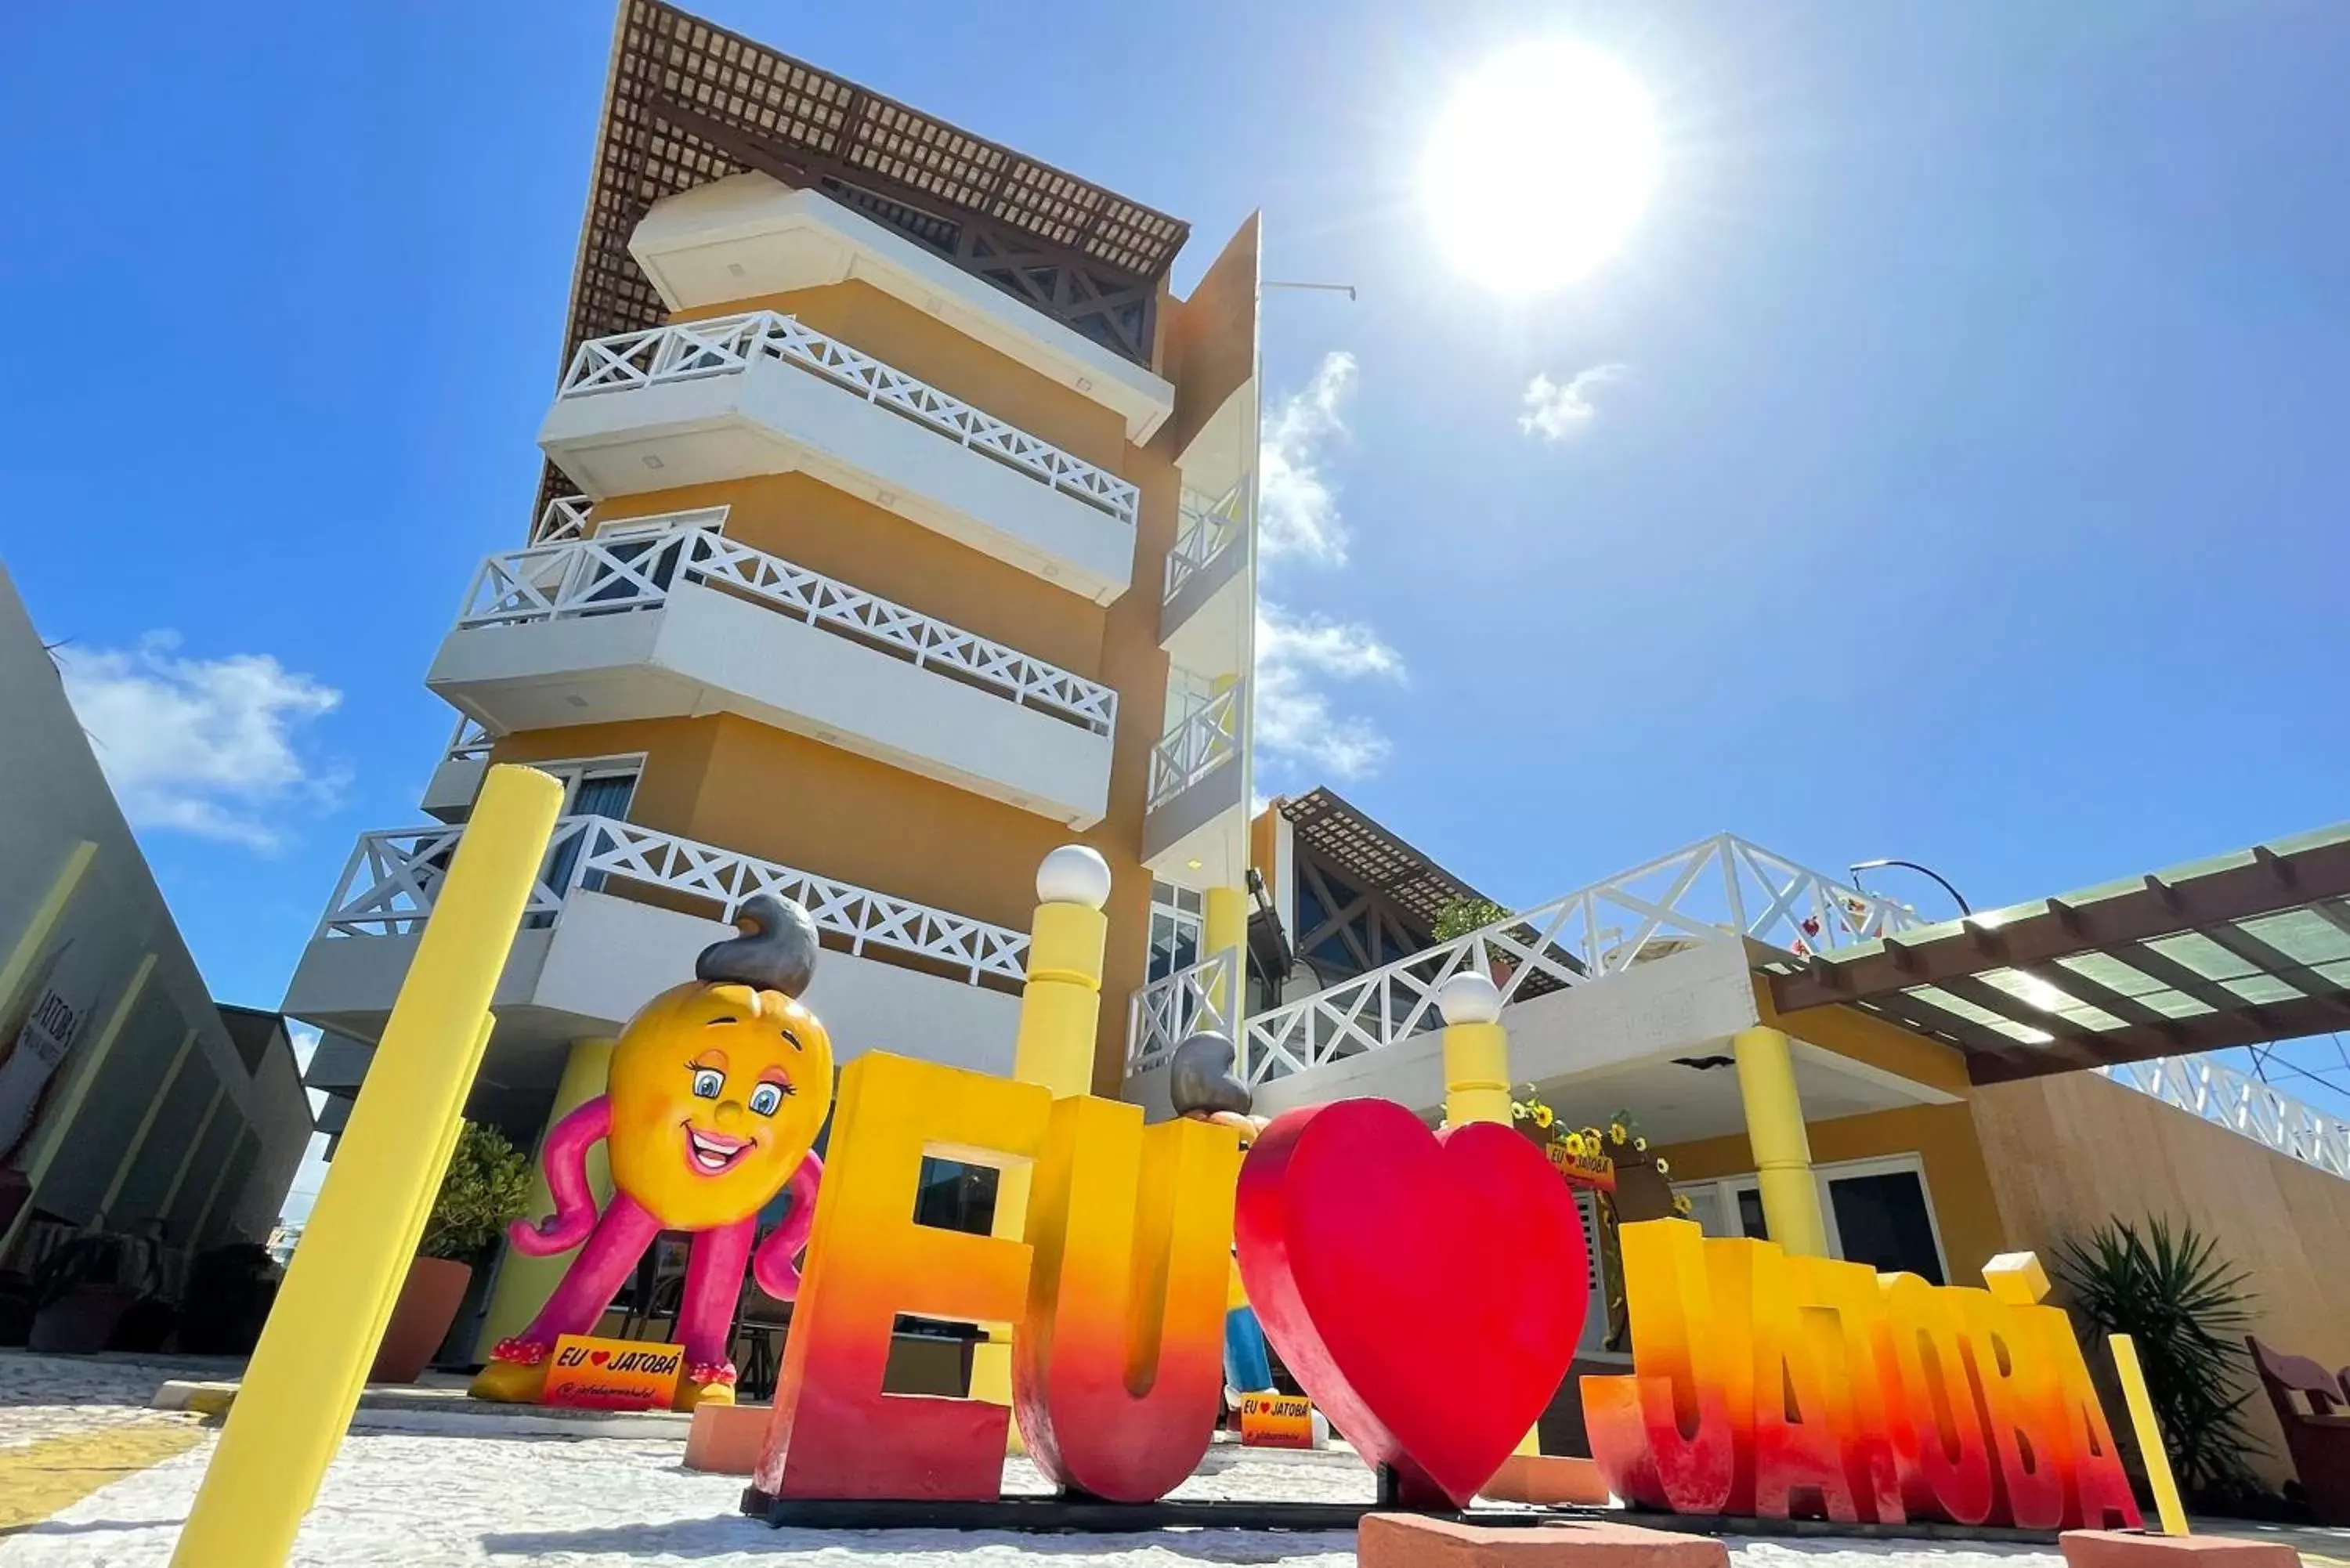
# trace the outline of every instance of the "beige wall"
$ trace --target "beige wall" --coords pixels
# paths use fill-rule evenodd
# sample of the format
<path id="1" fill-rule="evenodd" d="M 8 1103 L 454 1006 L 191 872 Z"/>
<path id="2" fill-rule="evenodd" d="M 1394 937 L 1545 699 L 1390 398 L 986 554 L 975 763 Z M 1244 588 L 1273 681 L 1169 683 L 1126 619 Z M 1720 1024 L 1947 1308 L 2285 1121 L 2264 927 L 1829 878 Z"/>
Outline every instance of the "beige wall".
<path id="1" fill-rule="evenodd" d="M 2217 1240 L 2220 1253 L 2249 1274 L 2259 1335 L 2280 1347 L 2334 1367 L 2350 1365 L 2350 1183 L 2268 1149 L 2250 1139 L 2091 1073 L 2071 1073 L 1981 1087 L 1976 1094 L 1976 1116 L 2000 1209 L 2013 1245 L 2053 1257 L 2059 1240 L 2085 1236 L 2111 1219 L 2138 1221 L 2158 1214 Z M 2273 1483 L 2291 1474 L 2272 1414 L 2248 1373 L 2250 1426 L 2272 1452 L 2254 1465 Z"/>

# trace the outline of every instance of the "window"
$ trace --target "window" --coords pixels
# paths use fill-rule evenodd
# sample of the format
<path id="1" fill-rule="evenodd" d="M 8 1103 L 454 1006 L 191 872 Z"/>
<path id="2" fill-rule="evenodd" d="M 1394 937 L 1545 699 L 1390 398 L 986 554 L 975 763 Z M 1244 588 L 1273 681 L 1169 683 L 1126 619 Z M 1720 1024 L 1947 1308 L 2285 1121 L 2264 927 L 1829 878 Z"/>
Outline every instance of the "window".
<path id="1" fill-rule="evenodd" d="M 1203 932 L 1203 899 L 1201 892 L 1153 880 L 1147 980 L 1155 981 L 1200 961 Z"/>
<path id="2" fill-rule="evenodd" d="M 547 765 L 546 770 L 562 780 L 565 794 L 561 816 L 591 815 L 625 821 L 642 765 L 639 758 L 621 762 Z M 596 829 L 590 828 L 561 839 L 548 860 L 546 876 L 546 885 L 559 895 L 568 889 L 574 870 Z M 600 890 L 604 880 L 602 873 L 591 871 L 579 877 L 578 887 L 590 891 Z M 552 922 L 551 913 L 533 917 L 541 923 Z"/>
<path id="3" fill-rule="evenodd" d="M 920 1167 L 913 1219 L 919 1224 L 983 1236 L 992 1232 L 998 1174 L 995 1168 L 925 1157 Z"/>
<path id="4" fill-rule="evenodd" d="M 1814 1168 L 1831 1256 L 1870 1264 L 1880 1272 L 1910 1272 L 1939 1286 L 1948 1276 L 1921 1163 L 1914 1154 Z M 1678 1185 L 1676 1190 L 1690 1198 L 1691 1215 L 1707 1236 L 1770 1239 L 1757 1180 L 1749 1176 Z"/>

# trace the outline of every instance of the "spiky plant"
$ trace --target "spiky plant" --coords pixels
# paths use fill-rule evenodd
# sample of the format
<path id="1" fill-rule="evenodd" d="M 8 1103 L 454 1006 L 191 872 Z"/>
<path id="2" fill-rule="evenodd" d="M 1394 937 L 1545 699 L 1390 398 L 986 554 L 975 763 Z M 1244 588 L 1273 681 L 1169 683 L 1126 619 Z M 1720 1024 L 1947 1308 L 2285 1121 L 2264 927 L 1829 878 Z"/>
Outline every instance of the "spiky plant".
<path id="1" fill-rule="evenodd" d="M 2126 1221 L 2112 1220 L 2086 1238 L 2059 1243 L 2056 1265 L 2084 1333 L 2126 1334 L 2134 1339 L 2173 1470 L 2188 1490 L 2236 1492 L 2260 1486 L 2244 1456 L 2265 1451 L 2244 1426 L 2242 1408 L 2251 1395 L 2243 1379 L 2251 1294 L 2241 1288 L 2246 1276 L 2218 1256 L 2214 1240 L 2158 1217 L 2147 1220 L 2144 1231 Z"/>

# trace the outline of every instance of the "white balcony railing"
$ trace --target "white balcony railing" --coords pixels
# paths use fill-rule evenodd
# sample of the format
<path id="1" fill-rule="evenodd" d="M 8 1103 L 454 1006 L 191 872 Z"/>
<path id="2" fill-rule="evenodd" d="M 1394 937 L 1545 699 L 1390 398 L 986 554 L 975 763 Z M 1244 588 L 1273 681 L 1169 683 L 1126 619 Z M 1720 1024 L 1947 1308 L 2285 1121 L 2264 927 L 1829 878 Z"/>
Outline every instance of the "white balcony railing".
<path id="1" fill-rule="evenodd" d="M 759 893 L 775 893 L 803 904 L 822 931 L 842 938 L 854 954 L 875 950 L 918 958 L 962 973 L 969 982 L 1018 983 L 1024 980 L 1027 934 L 761 859 L 614 819 L 584 815 L 559 819 L 525 909 L 525 926 L 558 925 L 566 901 L 576 888 L 629 883 L 703 899 L 715 906 L 714 918 L 731 921 L 743 901 Z M 430 919 L 439 887 L 465 829 L 457 826 L 371 832 L 360 836 L 314 940 L 340 940 L 411 934 Z"/>
<path id="2" fill-rule="evenodd" d="M 800 323 L 792 316 L 772 311 L 757 311 L 718 318 L 683 322 L 582 343 L 568 368 L 557 398 L 570 399 L 739 372 L 756 360 L 774 359 L 816 375 L 877 406 L 924 425 L 975 452 L 992 458 L 1130 524 L 1136 520 L 1139 492 L 1134 484 Z"/>
<path id="3" fill-rule="evenodd" d="M 1179 502 L 1179 534 L 1166 561 L 1162 604 L 1170 602 L 1192 577 L 1243 538 L 1247 525 L 1245 480 L 1221 498 L 1212 501 L 1191 490 L 1182 491 Z"/>
<path id="4" fill-rule="evenodd" d="M 468 715 L 460 714 L 444 755 L 444 761 L 449 763 L 486 761 L 495 739 L 481 722 Z"/>
<path id="5" fill-rule="evenodd" d="M 1222 950 L 1137 989 L 1129 999 L 1128 1075 L 1134 1076 L 1163 1064 L 1184 1038 L 1203 1029 L 1231 1035 L 1229 1002 L 1236 995 L 1241 973 L 1241 950 L 1235 948 Z"/>
<path id="6" fill-rule="evenodd" d="M 1642 962 L 1694 946 L 1762 941 L 1800 955 L 1867 940 L 1922 924 L 1911 909 L 1781 858 L 1745 840 L 1723 834 L 1247 1020 L 1241 1070 L 1253 1085 L 1394 1044 L 1440 1024 L 1435 992 L 1454 973 L 1471 967 L 1490 972 L 1508 1003 L 1533 986 L 1535 992 L 1598 982 Z"/>
<path id="7" fill-rule="evenodd" d="M 542 545 L 585 537 L 588 530 L 588 514 L 594 503 L 588 497 L 573 494 L 554 496 L 546 503 L 532 530 L 530 539 L 531 545 Z"/>
<path id="8" fill-rule="evenodd" d="M 2185 1056 L 2105 1066 L 2095 1070 L 2111 1079 L 2192 1115 L 2227 1127 L 2280 1153 L 2334 1175 L 2350 1179 L 2350 1124 L 2285 1095 L 2243 1073 L 2205 1056 Z"/>
<path id="9" fill-rule="evenodd" d="M 1154 811 L 1238 755 L 1242 685 L 1236 682 L 1186 715 L 1156 744 L 1151 754 L 1148 806 Z"/>
<path id="10" fill-rule="evenodd" d="M 519 625 L 659 608 L 678 580 L 722 589 L 811 626 L 1102 735 L 1114 730 L 1117 694 L 1113 689 L 730 539 L 711 523 L 683 521 L 704 514 L 686 514 L 669 526 L 657 519 L 581 539 L 489 556 L 477 571 L 457 625 L 463 629 Z"/>

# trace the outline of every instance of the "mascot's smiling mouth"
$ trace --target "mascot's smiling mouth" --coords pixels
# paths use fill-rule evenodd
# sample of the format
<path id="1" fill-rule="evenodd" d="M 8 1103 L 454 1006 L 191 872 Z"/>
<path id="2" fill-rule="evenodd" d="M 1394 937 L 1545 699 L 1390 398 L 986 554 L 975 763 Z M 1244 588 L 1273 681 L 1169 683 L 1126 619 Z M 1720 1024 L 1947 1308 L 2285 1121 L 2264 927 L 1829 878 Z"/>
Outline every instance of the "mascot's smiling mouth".
<path id="1" fill-rule="evenodd" d="M 754 1141 L 697 1127 L 690 1122 L 681 1123 L 685 1131 L 689 1161 L 697 1169 L 706 1174 L 720 1174 L 729 1169 L 754 1147 Z"/>

